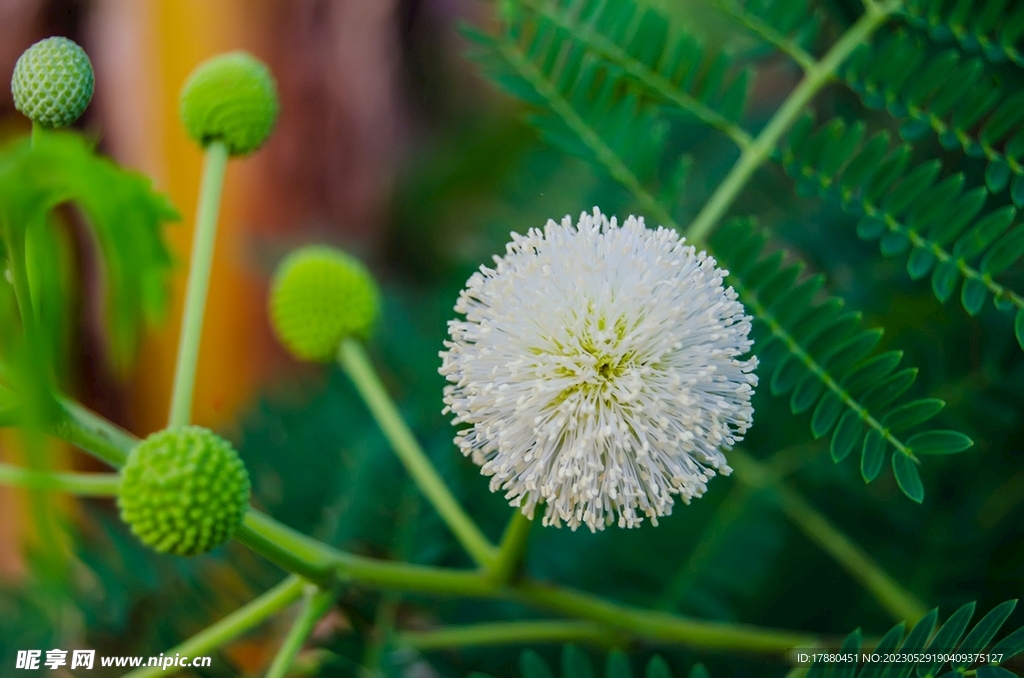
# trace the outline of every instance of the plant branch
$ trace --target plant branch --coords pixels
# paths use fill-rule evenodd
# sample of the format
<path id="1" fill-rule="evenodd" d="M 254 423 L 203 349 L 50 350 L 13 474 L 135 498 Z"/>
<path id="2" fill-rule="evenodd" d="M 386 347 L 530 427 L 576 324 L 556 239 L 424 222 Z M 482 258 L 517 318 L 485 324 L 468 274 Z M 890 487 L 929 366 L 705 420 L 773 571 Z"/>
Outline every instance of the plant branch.
<path id="1" fill-rule="evenodd" d="M 614 42 L 603 35 L 590 22 L 580 25 L 565 11 L 538 0 L 521 0 L 524 6 L 542 15 L 556 25 L 569 32 L 599 56 L 619 67 L 660 98 L 675 105 L 709 126 L 715 127 L 727 136 L 742 150 L 750 146 L 752 142 L 750 134 L 703 102 L 680 89 L 676 84 L 631 55 Z M 550 98 L 546 92 L 541 93 Z"/>
<path id="2" fill-rule="evenodd" d="M 503 585 L 513 579 L 525 553 L 533 521 L 525 515 L 517 508 L 513 513 L 506 528 L 496 556 L 492 564 L 490 571 L 491 578 L 495 585 Z"/>
<path id="3" fill-rule="evenodd" d="M 201 631 L 191 638 L 164 653 L 165 656 L 181 655 L 192 658 L 205 655 L 229 642 L 300 598 L 306 583 L 299 577 L 293 575 L 249 603 L 210 626 Z M 158 676 L 169 676 L 180 671 L 181 667 L 167 667 L 156 666 L 137 669 L 126 674 L 123 678 L 154 678 Z"/>
<path id="4" fill-rule="evenodd" d="M 400 415 L 393 401 L 383 386 L 361 344 L 353 339 L 347 339 L 342 342 L 339 352 L 339 363 L 353 382 L 368 408 L 416 485 L 431 503 L 459 541 L 476 562 L 483 567 L 490 566 L 495 556 L 495 548 L 458 503 Z"/>
<path id="5" fill-rule="evenodd" d="M 198 203 L 186 296 L 183 314 L 169 418 L 169 426 L 186 425 L 190 422 L 197 364 L 217 227 L 220 199 L 229 156 L 227 147 L 220 141 L 213 141 L 206 150 L 201 189 Z"/>
<path id="6" fill-rule="evenodd" d="M 734 466 L 738 480 L 753 489 L 769 488 L 783 512 L 813 542 L 832 557 L 848 574 L 865 588 L 892 616 L 897 621 L 905 621 L 911 626 L 927 613 L 927 609 L 914 595 L 907 591 L 862 549 L 805 500 L 798 492 L 777 480 L 768 468 L 739 449 L 733 449 L 729 456 L 730 463 Z"/>
<path id="7" fill-rule="evenodd" d="M 21 468 L 0 462 L 0 485 L 9 485 L 40 490 L 62 491 L 81 496 L 104 497 L 118 495 L 121 479 L 118 474 L 94 473 L 90 474 L 70 473 L 53 473 Z"/>
<path id="8" fill-rule="evenodd" d="M 460 626 L 451 626 L 425 631 L 409 631 L 397 634 L 395 640 L 395 646 L 416 649 L 421 651 L 454 648 L 524 644 L 582 642 L 608 647 L 622 647 L 624 638 L 619 634 L 613 633 L 607 627 L 591 622 L 543 620 L 539 621 L 520 621 L 485 623 Z"/>
<path id="9" fill-rule="evenodd" d="M 378 560 L 346 553 L 295 531 L 254 510 L 250 510 L 236 536 L 237 540 L 273 562 L 325 588 L 337 584 L 357 584 L 370 588 L 443 596 L 502 599 L 598 623 L 639 637 L 711 649 L 782 654 L 793 647 L 832 646 L 831 641 L 811 635 L 751 626 L 708 622 L 614 603 L 594 595 L 560 586 L 525 580 L 503 587 L 495 586 L 484 571 L 463 571 Z M 135 443 L 133 438 L 96 415 L 85 416 L 86 410 L 64 403 L 65 411 L 79 415 L 66 417 L 57 431 L 69 434 L 68 440 L 92 452 L 87 443 L 95 442 L 109 455 L 108 446 L 121 445 L 120 456 L 125 456 Z"/>
<path id="10" fill-rule="evenodd" d="M 749 13 L 734 0 L 710 0 L 710 4 L 735 19 L 751 32 L 767 42 L 772 44 L 791 58 L 805 71 L 809 70 L 814 67 L 815 61 L 814 57 L 793 40 L 779 32 L 761 18 Z"/>
<path id="11" fill-rule="evenodd" d="M 749 147 L 745 148 L 736 163 L 691 224 L 686 234 L 691 243 L 697 245 L 704 243 L 757 169 L 770 158 L 782 136 L 798 118 L 819 90 L 833 78 L 836 70 L 849 56 L 858 47 L 902 5 L 901 0 L 890 0 L 881 4 L 868 6 L 865 13 L 832 47 L 821 59 L 806 69 L 804 77 L 783 103 Z"/>
<path id="12" fill-rule="evenodd" d="M 336 592 L 332 590 L 320 590 L 313 587 L 307 587 L 306 596 L 303 607 L 275 657 L 267 673 L 265 678 L 286 678 L 290 668 L 306 640 L 312 632 L 317 621 L 327 613 L 333 605 L 336 598 Z"/>

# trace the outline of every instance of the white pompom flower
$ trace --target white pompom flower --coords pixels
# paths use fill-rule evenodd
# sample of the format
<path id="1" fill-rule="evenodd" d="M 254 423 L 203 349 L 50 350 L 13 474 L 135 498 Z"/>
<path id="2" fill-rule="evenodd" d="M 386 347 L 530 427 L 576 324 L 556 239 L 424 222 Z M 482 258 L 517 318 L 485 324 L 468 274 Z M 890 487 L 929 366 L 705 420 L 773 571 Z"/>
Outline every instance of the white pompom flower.
<path id="1" fill-rule="evenodd" d="M 711 476 L 731 473 L 723 451 L 739 441 L 752 424 L 756 357 L 740 358 L 750 350 L 750 319 L 713 258 L 688 246 L 673 229 L 646 229 L 642 218 L 629 217 L 621 226 L 595 208 L 592 215 L 583 213 L 576 227 L 569 216 L 523 235 L 513 233 L 504 257 L 494 256 L 495 268 L 482 267 L 470 277 L 454 309 L 466 319 L 451 320 L 440 372 L 450 382 L 444 390 L 445 413 L 454 412 L 454 425 L 469 425 L 456 435 L 456 445 L 491 477 L 491 491 L 503 490 L 511 504 L 531 518 L 542 501 L 544 525 L 588 526 L 592 532 L 616 522 L 621 527 L 637 527 L 647 515 L 656 526 L 658 516 L 670 515 L 676 494 L 685 502 L 704 493 Z"/>

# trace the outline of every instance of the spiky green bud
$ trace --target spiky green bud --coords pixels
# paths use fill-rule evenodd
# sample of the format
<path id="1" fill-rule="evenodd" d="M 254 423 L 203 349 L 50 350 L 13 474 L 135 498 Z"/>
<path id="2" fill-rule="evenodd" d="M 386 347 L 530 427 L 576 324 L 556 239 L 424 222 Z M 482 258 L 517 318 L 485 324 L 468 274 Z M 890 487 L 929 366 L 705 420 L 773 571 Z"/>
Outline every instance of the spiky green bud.
<path id="1" fill-rule="evenodd" d="M 90 60 L 82 48 L 72 40 L 61 37 L 51 37 L 35 43 L 24 52 L 16 63 L 11 84 L 11 89 L 16 109 L 43 127 L 50 128 L 67 127 L 80 117 L 92 98 L 94 86 L 94 73 Z"/>
<path id="2" fill-rule="evenodd" d="M 275 82 L 267 66 L 247 52 L 238 51 L 224 54 L 210 59 L 198 66 L 189 77 L 181 91 L 179 113 L 187 134 L 204 148 L 214 141 L 223 141 L 231 155 L 246 155 L 260 148 L 272 132 L 279 110 L 279 105 Z"/>
<path id="3" fill-rule="evenodd" d="M 377 286 L 368 270 L 359 261 L 342 251 L 327 246 L 307 246 L 290 254 L 279 266 L 272 285 L 270 300 L 270 315 L 273 327 L 279 339 L 294 356 L 302 360 L 325 361 L 333 357 L 343 339 L 352 336 L 363 338 L 367 336 L 379 312 L 380 301 Z"/>
<path id="4" fill-rule="evenodd" d="M 246 468 L 231 444 L 207 429 L 195 425 L 162 430 L 146 438 L 133 449 L 122 471 L 122 483 L 118 501 L 122 518 L 141 541 L 160 552 L 189 556 L 207 552 L 229 540 L 241 523 L 249 504 L 250 482 Z"/>

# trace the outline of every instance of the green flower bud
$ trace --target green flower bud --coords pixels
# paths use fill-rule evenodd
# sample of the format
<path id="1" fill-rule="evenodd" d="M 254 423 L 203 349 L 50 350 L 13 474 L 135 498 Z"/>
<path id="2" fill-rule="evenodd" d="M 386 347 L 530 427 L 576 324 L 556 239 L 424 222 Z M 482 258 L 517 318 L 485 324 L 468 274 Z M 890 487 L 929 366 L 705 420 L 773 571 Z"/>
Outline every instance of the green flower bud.
<path id="1" fill-rule="evenodd" d="M 275 82 L 268 68 L 260 61 L 246 52 L 232 52 L 209 59 L 194 70 L 181 91 L 179 113 L 187 134 L 195 141 L 204 147 L 215 141 L 223 141 L 231 155 L 246 155 L 260 148 L 271 133 L 280 110 Z"/>
<path id="2" fill-rule="evenodd" d="M 90 60 L 82 48 L 73 41 L 62 37 L 52 37 L 40 41 L 28 48 L 17 61 L 12 77 L 11 88 L 16 109 L 41 126 L 48 128 L 66 127 L 79 118 L 92 98 L 94 86 L 94 74 Z"/>
<path id="3" fill-rule="evenodd" d="M 294 356 L 302 360 L 325 361 L 332 359 L 342 340 L 351 336 L 366 338 L 379 312 L 379 294 L 376 284 L 368 270 L 357 260 L 342 251 L 324 246 L 309 246 L 291 253 L 279 266 L 272 285 L 270 300 L 270 314 L 273 327 L 279 339 Z"/>
<path id="4" fill-rule="evenodd" d="M 122 471 L 121 489 L 118 500 L 122 518 L 142 542 L 160 552 L 189 556 L 207 552 L 229 540 L 241 523 L 249 504 L 250 482 L 246 468 L 231 444 L 207 429 L 195 425 L 164 430 L 151 435 L 133 449 Z"/>

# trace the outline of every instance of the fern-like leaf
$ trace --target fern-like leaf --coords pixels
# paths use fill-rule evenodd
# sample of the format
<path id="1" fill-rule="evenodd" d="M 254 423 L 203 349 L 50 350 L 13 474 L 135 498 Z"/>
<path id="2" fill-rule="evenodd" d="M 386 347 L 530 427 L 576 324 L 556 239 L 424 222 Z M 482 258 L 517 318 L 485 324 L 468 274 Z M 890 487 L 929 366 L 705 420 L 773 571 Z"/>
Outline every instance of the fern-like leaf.
<path id="1" fill-rule="evenodd" d="M 879 43 L 862 47 L 851 59 L 844 70 L 844 78 L 869 108 L 884 109 L 903 122 L 899 133 L 906 141 L 916 141 L 933 132 L 946 150 L 961 149 L 969 156 L 987 160 L 986 183 L 993 193 L 1009 188 L 1016 206 L 1024 206 L 1024 92 L 1009 93 L 996 78 L 986 73 L 983 62 L 978 57 L 964 61 L 955 48 L 931 57 L 921 41 L 902 33 L 898 33 Z"/>
<path id="2" fill-rule="evenodd" d="M 522 0 L 523 13 L 510 24 L 504 38 L 516 43 L 516 48 L 563 94 L 579 90 L 580 80 L 588 74 L 586 68 L 576 70 L 581 63 L 600 62 L 605 87 L 611 90 L 630 91 L 640 99 L 666 105 L 726 134 L 743 149 L 751 143 L 750 135 L 738 125 L 745 108 L 750 72 L 736 69 L 728 55 L 703 46 L 690 35 L 673 35 L 669 20 L 662 12 L 629 0 L 606 2 L 599 0 Z M 518 96 L 525 94 L 510 73 L 495 76 L 495 80 Z"/>
<path id="3" fill-rule="evenodd" d="M 1013 62 L 1019 66 L 1024 66 L 1024 54 L 1020 45 L 1024 32 L 1024 7 L 1012 5 L 1005 0 L 909 0 L 903 4 L 901 12 L 910 25 L 925 31 L 936 41 L 944 42 L 955 41 L 965 50 L 981 53 L 993 63 Z"/>
<path id="4" fill-rule="evenodd" d="M 770 383 L 773 393 L 790 396 L 794 413 L 816 408 L 811 431 L 818 437 L 833 431 L 833 457 L 839 462 L 858 446 L 863 449 L 862 474 L 868 482 L 878 476 L 888 450 L 895 449 L 893 468 L 902 489 L 914 500 L 921 501 L 924 493 L 914 464 L 916 456 L 908 442 L 895 435 L 899 429 L 881 421 L 887 414 L 898 419 L 896 425 L 907 428 L 927 421 L 939 410 L 926 411 L 927 405 L 909 413 L 890 406 L 911 386 L 917 371 L 909 368 L 896 372 L 889 353 L 870 365 L 859 365 L 873 351 L 881 335 L 879 330 L 860 331 L 858 314 L 841 314 L 832 300 L 815 320 L 803 314 L 823 279 L 799 286 L 799 295 L 783 294 L 799 275 L 799 269 L 782 265 L 781 258 L 747 262 L 746 256 L 759 257 L 762 241 L 741 238 L 736 229 L 721 229 L 710 248 L 734 275 L 733 284 L 747 307 L 770 331 L 779 352 L 786 353 Z M 588 85 L 592 78 L 565 72 L 574 62 L 571 41 L 496 37 L 476 34 L 475 41 L 486 49 L 477 55 L 497 81 L 519 97 L 552 111 L 558 119 L 533 118 L 548 138 L 605 170 L 634 195 L 647 214 L 664 226 L 677 226 L 669 210 L 647 188 L 649 166 L 639 161 L 652 149 L 651 120 L 641 116 L 603 116 L 603 112 L 617 101 Z M 841 340 L 835 350 L 814 343 L 821 334 Z M 784 295 L 785 313 L 777 314 L 771 302 Z M 555 44 L 567 50 L 553 57 L 545 51 Z M 856 393 L 842 380 L 857 377 Z M 877 389 L 866 389 L 872 378 L 879 382 Z M 742 240 L 749 249 L 734 248 Z M 560 69 L 546 65 L 555 62 L 563 64 Z M 806 321 L 807 325 L 793 325 L 797 319 Z M 631 101 L 627 95 L 617 105 Z"/>
<path id="5" fill-rule="evenodd" d="M 934 609 L 924 616 L 905 637 L 902 623 L 889 630 L 874 648 L 863 648 L 860 630 L 856 630 L 847 637 L 840 652 L 847 657 L 847 661 L 814 661 L 805 678 L 836 678 L 856 675 L 860 678 L 876 678 L 880 676 L 930 678 L 937 676 L 962 676 L 969 671 L 980 677 L 1019 676 L 1016 672 L 1007 670 L 1003 665 L 1024 651 L 1024 627 L 1017 629 L 993 645 L 992 640 L 1006 621 L 1016 604 L 1017 600 L 1009 600 L 995 607 L 964 635 L 977 604 L 969 602 L 954 612 L 936 632 L 938 610 Z"/>
<path id="6" fill-rule="evenodd" d="M 933 292 L 942 303 L 952 296 L 961 280 L 961 304 L 970 315 L 979 313 L 990 295 L 997 309 L 1018 312 L 1018 324 L 1024 321 L 1024 298 L 996 279 L 1024 256 L 1024 226 L 1016 222 L 1017 210 L 1011 206 L 988 211 L 984 209 L 989 194 L 983 186 L 967 190 L 962 173 L 939 180 L 940 162 L 936 160 L 910 168 L 911 149 L 905 144 L 893 147 L 884 131 L 864 142 L 865 126 L 859 122 L 850 126 L 838 118 L 815 130 L 809 117 L 795 126 L 781 157 L 786 170 L 797 182 L 797 191 L 804 195 L 819 195 L 835 202 L 849 213 L 862 218 L 856 229 L 861 239 L 879 240 L 882 253 L 888 257 L 909 253 L 907 271 L 915 281 L 930 275 Z"/>
<path id="7" fill-rule="evenodd" d="M 844 310 L 842 300 L 835 297 L 817 300 L 825 279 L 822 275 L 803 279 L 801 266 L 785 263 L 782 252 L 767 256 L 762 255 L 768 238 L 748 220 L 739 219 L 722 226 L 709 242 L 715 254 L 730 273 L 729 281 L 761 330 L 763 339 L 757 343 L 757 352 L 773 395 L 788 396 L 793 414 L 811 412 L 811 432 L 816 438 L 831 433 L 831 455 L 837 464 L 859 448 L 861 475 L 867 483 L 877 478 L 890 451 L 896 450 L 891 462 L 897 482 L 906 495 L 919 503 L 923 498 L 923 488 L 915 465 L 916 455 L 960 451 L 972 443 L 963 434 L 951 431 L 924 431 L 907 437 L 907 432 L 933 418 L 945 404 L 935 399 L 900 401 L 916 379 L 916 368 L 900 368 L 901 351 L 875 352 L 882 335 L 882 329 L 862 329 L 859 313 Z M 945 440 L 937 445 L 927 443 L 937 436 Z"/>
<path id="8" fill-rule="evenodd" d="M 805 70 L 810 69 L 816 60 L 810 52 L 821 29 L 822 21 L 820 14 L 805 0 L 711 0 L 712 4 L 732 18 L 764 43 L 772 54 L 776 49 L 786 54 Z"/>

